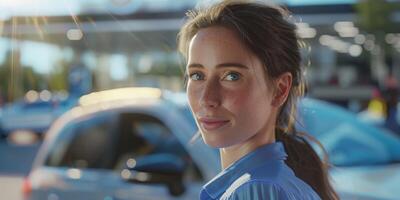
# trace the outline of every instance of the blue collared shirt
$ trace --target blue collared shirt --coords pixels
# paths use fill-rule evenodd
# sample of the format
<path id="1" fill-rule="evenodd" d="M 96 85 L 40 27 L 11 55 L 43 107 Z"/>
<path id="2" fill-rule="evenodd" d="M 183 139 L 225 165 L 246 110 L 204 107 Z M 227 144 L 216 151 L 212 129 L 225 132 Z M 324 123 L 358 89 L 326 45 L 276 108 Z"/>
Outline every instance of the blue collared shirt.
<path id="1" fill-rule="evenodd" d="M 320 198 L 310 186 L 297 177 L 291 169 L 285 163 L 287 155 L 281 142 L 277 142 L 271 144 L 265 145 L 246 155 L 225 169 L 203 187 L 200 194 L 200 200 L 279 200 L 320 200 Z"/>

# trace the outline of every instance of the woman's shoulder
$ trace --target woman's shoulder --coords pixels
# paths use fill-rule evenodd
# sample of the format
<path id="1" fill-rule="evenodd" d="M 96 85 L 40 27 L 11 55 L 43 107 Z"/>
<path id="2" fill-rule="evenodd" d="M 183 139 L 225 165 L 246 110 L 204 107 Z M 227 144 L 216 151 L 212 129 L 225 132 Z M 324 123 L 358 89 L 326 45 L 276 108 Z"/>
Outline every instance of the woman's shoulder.
<path id="1" fill-rule="evenodd" d="M 313 190 L 307 191 L 295 191 L 291 190 L 283 185 L 276 182 L 264 180 L 250 180 L 238 185 L 231 184 L 233 185 L 221 196 L 220 200 L 245 200 L 249 199 L 254 200 L 305 200 L 321 200 L 318 196 Z"/>

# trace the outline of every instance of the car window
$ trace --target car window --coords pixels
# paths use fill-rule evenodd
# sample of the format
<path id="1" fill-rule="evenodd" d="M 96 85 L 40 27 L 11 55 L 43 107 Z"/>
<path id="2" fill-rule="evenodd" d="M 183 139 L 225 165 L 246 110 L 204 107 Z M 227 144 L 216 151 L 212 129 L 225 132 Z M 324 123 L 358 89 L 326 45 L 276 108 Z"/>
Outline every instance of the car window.
<path id="1" fill-rule="evenodd" d="M 49 166 L 67 167 L 76 168 L 112 168 L 112 157 L 113 153 L 112 149 L 113 143 L 113 135 L 114 128 L 112 116 L 106 115 L 104 116 L 97 116 L 80 121 L 79 122 L 70 124 L 63 129 L 58 140 L 55 143 L 53 147 L 46 163 Z"/>
<path id="2" fill-rule="evenodd" d="M 121 131 L 120 137 L 117 143 L 117 160 L 114 168 L 117 170 L 123 169 L 126 165 L 129 159 L 134 159 L 138 161 L 143 160 L 152 155 L 152 158 L 155 158 L 154 155 L 160 155 L 173 156 L 183 162 L 185 167 L 185 178 L 190 179 L 201 180 L 203 179 L 201 174 L 197 167 L 181 143 L 177 138 L 165 124 L 155 117 L 143 114 L 135 114 L 127 113 L 120 115 L 120 122 L 119 126 Z"/>
<path id="3" fill-rule="evenodd" d="M 159 155 L 163 155 L 172 158 L 176 158 L 185 165 L 185 178 L 193 180 L 203 180 L 203 176 L 183 146 L 167 126 L 158 119 L 149 115 L 133 113 L 124 113 L 122 114 L 106 115 L 100 116 L 100 115 L 88 117 L 78 122 L 71 123 L 65 127 L 59 135 L 49 154 L 46 165 L 50 166 L 97 169 L 108 169 L 118 172 L 127 167 L 127 162 L 132 159 L 138 160 L 143 160 L 151 154 L 153 159 Z"/>

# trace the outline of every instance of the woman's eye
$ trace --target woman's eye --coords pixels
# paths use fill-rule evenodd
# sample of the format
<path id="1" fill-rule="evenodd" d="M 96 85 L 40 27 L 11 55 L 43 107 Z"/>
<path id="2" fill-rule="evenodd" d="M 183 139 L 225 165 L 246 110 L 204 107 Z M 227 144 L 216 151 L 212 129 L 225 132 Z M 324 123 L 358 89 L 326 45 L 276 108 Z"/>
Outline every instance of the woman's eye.
<path id="1" fill-rule="evenodd" d="M 194 73 L 190 74 L 190 79 L 193 80 L 202 80 L 204 78 L 202 74 L 195 72 L 197 73 Z"/>
<path id="2" fill-rule="evenodd" d="M 231 72 L 227 74 L 224 79 L 230 81 L 236 81 L 240 79 L 240 74 L 233 72 Z"/>

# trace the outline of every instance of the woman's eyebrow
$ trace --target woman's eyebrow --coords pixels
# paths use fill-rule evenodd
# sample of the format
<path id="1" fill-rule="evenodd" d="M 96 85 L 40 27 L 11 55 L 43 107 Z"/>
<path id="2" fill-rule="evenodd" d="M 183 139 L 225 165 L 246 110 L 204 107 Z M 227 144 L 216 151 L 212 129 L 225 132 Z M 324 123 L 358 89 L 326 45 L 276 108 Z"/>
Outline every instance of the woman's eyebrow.
<path id="1" fill-rule="evenodd" d="M 187 68 L 204 68 L 204 66 L 200 64 L 196 63 L 191 63 L 193 64 L 189 64 L 188 63 Z"/>
<path id="2" fill-rule="evenodd" d="M 240 63 L 222 63 L 220 64 L 219 64 L 215 67 L 218 68 L 231 67 L 235 67 L 244 69 L 248 69 L 250 68 L 245 65 Z"/>
<path id="3" fill-rule="evenodd" d="M 240 63 L 222 63 L 220 64 L 219 64 L 215 67 L 217 68 L 234 67 L 240 68 L 243 69 L 247 69 L 248 71 L 249 67 L 247 67 L 247 66 Z M 192 63 L 192 64 L 187 65 L 187 68 L 203 68 L 205 67 L 201 64 L 196 63 Z"/>

